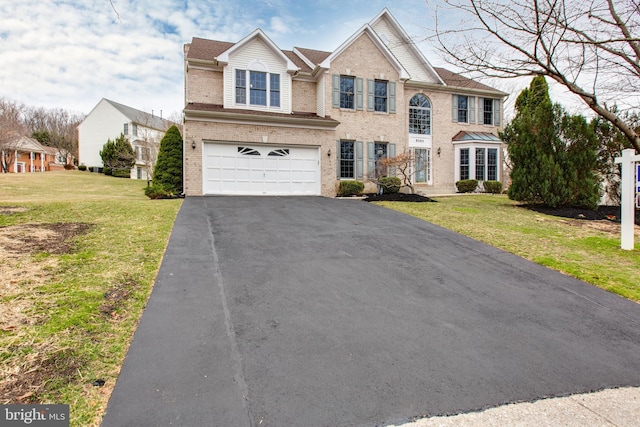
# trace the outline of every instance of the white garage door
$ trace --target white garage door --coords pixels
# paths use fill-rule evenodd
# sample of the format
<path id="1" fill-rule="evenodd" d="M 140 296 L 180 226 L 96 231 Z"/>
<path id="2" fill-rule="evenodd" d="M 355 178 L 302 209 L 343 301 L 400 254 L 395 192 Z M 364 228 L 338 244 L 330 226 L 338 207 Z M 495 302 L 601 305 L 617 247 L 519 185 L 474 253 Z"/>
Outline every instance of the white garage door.
<path id="1" fill-rule="evenodd" d="M 320 195 L 320 180 L 319 149 L 306 147 L 287 147 L 221 144 L 207 143 L 204 146 L 204 194 L 255 195 Z"/>

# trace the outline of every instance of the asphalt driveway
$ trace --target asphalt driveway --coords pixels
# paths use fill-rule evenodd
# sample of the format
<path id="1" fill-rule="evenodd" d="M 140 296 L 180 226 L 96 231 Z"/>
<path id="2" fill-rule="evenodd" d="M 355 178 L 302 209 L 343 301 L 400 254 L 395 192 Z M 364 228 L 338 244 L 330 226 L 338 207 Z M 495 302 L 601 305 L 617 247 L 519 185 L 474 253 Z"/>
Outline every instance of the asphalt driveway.
<path id="1" fill-rule="evenodd" d="M 187 197 L 179 214 L 153 291 L 131 346 L 105 415 L 103 426 L 375 426 L 406 421 L 421 416 L 460 413 L 502 404 L 625 386 L 640 386 L 640 305 L 431 224 L 364 202 L 311 197 Z"/>

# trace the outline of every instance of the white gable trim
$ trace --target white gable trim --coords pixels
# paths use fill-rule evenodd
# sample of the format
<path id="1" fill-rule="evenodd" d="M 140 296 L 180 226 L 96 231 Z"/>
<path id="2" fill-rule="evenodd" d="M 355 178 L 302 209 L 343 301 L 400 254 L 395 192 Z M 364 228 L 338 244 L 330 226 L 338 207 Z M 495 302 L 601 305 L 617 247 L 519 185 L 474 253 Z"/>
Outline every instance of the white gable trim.
<path id="1" fill-rule="evenodd" d="M 398 33 L 402 39 L 407 41 L 406 45 L 420 61 L 429 74 L 435 77 L 440 84 L 447 85 L 441 78 L 421 51 L 417 47 L 403 28 L 387 8 L 385 7 L 382 11 L 371 20 L 369 24 L 372 28 L 379 21 L 386 17 L 390 24 Z"/>
<path id="2" fill-rule="evenodd" d="M 313 70 L 316 66 L 316 64 L 312 63 L 303 53 L 298 50 L 298 48 L 294 47 L 293 50 L 294 53 L 307 65 Z"/>
<path id="3" fill-rule="evenodd" d="M 398 73 L 401 81 L 407 80 L 411 78 L 410 74 L 407 71 L 392 53 L 369 24 L 365 24 L 362 28 L 355 33 L 340 46 L 320 64 L 320 67 L 324 69 L 329 69 L 332 60 L 338 56 L 359 38 L 361 35 L 366 34 L 370 37 L 376 46 L 383 54 L 386 58 L 394 67 Z"/>
<path id="4" fill-rule="evenodd" d="M 299 71 L 298 67 L 294 64 L 262 30 L 258 28 L 216 58 L 218 62 L 228 64 L 230 55 L 239 50 L 255 39 L 261 39 L 286 66 L 288 72 L 292 74 Z"/>

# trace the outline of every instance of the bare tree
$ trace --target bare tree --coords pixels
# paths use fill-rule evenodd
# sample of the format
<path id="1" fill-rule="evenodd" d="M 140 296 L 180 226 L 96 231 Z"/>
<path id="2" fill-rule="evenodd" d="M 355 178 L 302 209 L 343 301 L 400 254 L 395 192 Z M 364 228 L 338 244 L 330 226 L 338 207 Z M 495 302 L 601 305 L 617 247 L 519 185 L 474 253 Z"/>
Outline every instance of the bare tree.
<path id="1" fill-rule="evenodd" d="M 388 177 L 398 177 L 401 182 L 401 186 L 409 187 L 411 194 L 415 194 L 415 189 L 412 180 L 415 174 L 415 170 L 413 170 L 414 158 L 410 152 L 404 152 L 392 157 L 384 157 L 377 160 L 374 168 L 368 173 L 367 180 L 374 183 L 378 186 L 379 192 L 384 185 L 384 179 Z"/>
<path id="2" fill-rule="evenodd" d="M 24 113 L 27 108 L 23 105 L 0 97 L 0 171 L 4 173 L 8 172 L 11 164 L 14 162 L 15 149 L 11 146 L 13 142 L 26 133 L 27 129 L 24 123 Z"/>
<path id="3" fill-rule="evenodd" d="M 37 134 L 46 138 L 36 138 L 45 145 L 57 148 L 62 155 L 66 158 L 70 154 L 77 157 L 78 151 L 78 143 L 77 126 L 84 120 L 84 115 L 73 114 L 66 110 L 62 109 L 46 109 L 41 107 L 37 108 L 26 108 L 24 122 L 32 135 Z"/>
<path id="4" fill-rule="evenodd" d="M 468 72 L 478 72 L 489 77 L 513 77 L 543 75 L 555 80 L 582 99 L 595 113 L 609 121 L 624 134 L 636 150 L 640 150 L 640 134 L 607 105 L 619 104 L 640 95 L 640 6 L 636 0 L 615 1 L 611 0 L 438 0 L 427 0 L 436 10 L 436 24 L 433 38 L 448 62 Z M 450 25 L 451 10 L 464 13 L 468 19 Z"/>
<path id="5" fill-rule="evenodd" d="M 385 158 L 379 160 L 379 167 L 386 171 L 390 171 L 392 176 L 399 176 L 401 178 L 402 184 L 410 189 L 411 194 L 415 194 L 415 190 L 412 179 L 416 172 L 412 170 L 412 166 L 414 163 L 414 157 L 408 152 L 404 152 L 393 157 Z"/>

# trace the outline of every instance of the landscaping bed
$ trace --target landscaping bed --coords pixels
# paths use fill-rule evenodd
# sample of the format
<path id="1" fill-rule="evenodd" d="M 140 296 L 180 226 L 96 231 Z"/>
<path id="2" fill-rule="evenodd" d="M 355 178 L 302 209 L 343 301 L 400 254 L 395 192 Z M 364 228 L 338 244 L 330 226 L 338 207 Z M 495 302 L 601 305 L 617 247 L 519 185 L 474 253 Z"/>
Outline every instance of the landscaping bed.
<path id="1" fill-rule="evenodd" d="M 394 201 L 405 202 L 436 202 L 436 201 L 428 197 L 417 194 L 393 193 L 381 194 L 381 195 L 374 193 L 365 194 L 366 198 L 364 200 L 368 202 Z"/>
<path id="2" fill-rule="evenodd" d="M 578 208 L 551 208 L 542 206 L 530 205 L 521 205 L 524 207 L 537 212 L 549 215 L 566 218 L 584 220 L 607 220 L 620 223 L 621 208 L 618 206 L 609 206 L 603 205 L 594 210 Z M 635 218 L 635 224 L 640 225 L 640 210 L 636 209 Z"/>

